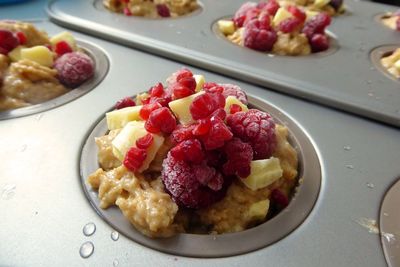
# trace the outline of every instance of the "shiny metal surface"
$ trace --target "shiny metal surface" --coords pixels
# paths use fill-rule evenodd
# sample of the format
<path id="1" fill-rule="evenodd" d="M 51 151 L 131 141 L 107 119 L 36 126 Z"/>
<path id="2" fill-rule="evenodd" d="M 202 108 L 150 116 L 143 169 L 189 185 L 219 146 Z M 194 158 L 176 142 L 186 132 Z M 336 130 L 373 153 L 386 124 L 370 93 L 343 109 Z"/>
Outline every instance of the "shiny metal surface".
<path id="1" fill-rule="evenodd" d="M 77 40 L 77 43 L 80 48 L 84 50 L 87 55 L 91 57 L 94 63 L 94 74 L 92 78 L 78 87 L 70 90 L 65 94 L 58 97 L 42 103 L 26 107 L 10 110 L 4 111 L 0 111 L 0 120 L 11 119 L 23 116 L 30 115 L 42 112 L 62 105 L 74 100 L 92 90 L 103 80 L 107 73 L 109 69 L 109 63 L 108 59 L 104 53 L 101 48 L 92 43 L 87 42 L 79 40 Z"/>
<path id="2" fill-rule="evenodd" d="M 87 198 L 100 216 L 113 227 L 132 240 L 151 248 L 164 252 L 176 255 L 198 257 L 226 257 L 246 253 L 269 245 L 288 235 L 302 223 L 311 211 L 318 197 L 321 181 L 321 169 L 317 153 L 314 148 L 312 143 L 304 129 L 283 112 L 264 100 L 249 95 L 249 103 L 255 108 L 266 111 L 272 115 L 276 122 L 287 126 L 290 134 L 289 139 L 297 151 L 299 158 L 299 178 L 304 178 L 303 182 L 297 188 L 292 200 L 287 208 L 270 220 L 254 228 L 238 233 L 218 235 L 179 234 L 174 237 L 163 239 L 151 239 L 136 231 L 116 206 L 105 209 L 101 209 L 97 190 L 93 190 L 87 182 L 88 176 L 99 168 L 97 157 L 97 147 L 95 143 L 95 137 L 100 137 L 108 132 L 106 120 L 103 113 L 99 122 L 90 133 L 83 147 L 80 162 L 81 182 Z M 243 240 L 247 241 L 243 245 Z"/>
<path id="3" fill-rule="evenodd" d="M 213 259 L 173 256 L 145 247 L 121 235 L 117 239 L 113 228 L 103 221 L 90 206 L 82 189 L 79 174 L 79 156 L 89 129 L 93 128 L 99 116 L 120 98 L 146 90 L 158 81 L 162 81 L 183 64 L 178 63 L 73 32 L 80 39 L 95 43 L 105 50 L 111 64 L 109 73 L 96 89 L 65 105 L 36 115 L 0 121 L 0 266 L 190 266 L 194 267 L 269 266 L 305 267 L 314 266 L 336 267 L 341 266 L 387 266 L 378 235 L 370 233 L 354 221 L 362 217 L 378 219 L 381 199 L 400 172 L 398 161 L 400 148 L 400 130 L 281 94 L 193 67 L 193 72 L 205 74 L 207 80 L 237 84 L 249 93 L 272 103 L 291 117 L 306 130 L 319 152 L 323 177 L 320 194 L 314 209 L 303 223 L 287 237 L 265 248 L 238 256 Z M 94 253 L 85 259 L 79 255 L 80 248 L 86 241 L 94 244 Z M 35 25 L 53 34 L 60 32 L 61 28 L 48 22 L 42 22 Z M 89 222 L 96 224 L 96 232 L 91 236 L 85 236 L 81 230 Z M 7 12 L 2 8 L 1 15 Z M 372 189 L 368 183 L 375 184 Z M 244 247 L 247 241 L 243 240 Z"/>

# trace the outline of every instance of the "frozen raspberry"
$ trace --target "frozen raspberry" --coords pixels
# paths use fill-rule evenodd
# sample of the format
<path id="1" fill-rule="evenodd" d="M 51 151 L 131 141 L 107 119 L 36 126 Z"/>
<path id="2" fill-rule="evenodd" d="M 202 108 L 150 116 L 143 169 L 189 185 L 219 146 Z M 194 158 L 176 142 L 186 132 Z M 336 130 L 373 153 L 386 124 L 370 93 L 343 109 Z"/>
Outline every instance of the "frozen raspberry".
<path id="1" fill-rule="evenodd" d="M 236 26 L 238 27 L 242 27 L 244 22 L 246 18 L 246 13 L 250 10 L 257 9 L 257 4 L 252 2 L 246 2 L 237 10 L 233 18 L 233 20 Z"/>
<path id="2" fill-rule="evenodd" d="M 85 54 L 80 52 L 72 52 L 63 55 L 56 60 L 54 66 L 58 73 L 58 77 L 61 83 L 71 88 L 77 87 L 86 81 L 94 75 L 94 64 L 91 58 Z"/>
<path id="3" fill-rule="evenodd" d="M 261 12 L 258 18 L 258 19 L 260 22 L 260 27 L 261 29 L 270 30 L 271 28 L 271 22 L 270 15 L 266 12 Z"/>
<path id="4" fill-rule="evenodd" d="M 250 163 L 253 157 L 253 150 L 250 144 L 246 143 L 235 137 L 226 143 L 223 149 L 225 153 L 227 158 L 227 162 L 223 166 L 223 173 L 226 175 L 237 175 L 243 178 L 249 177 L 250 173 Z"/>
<path id="5" fill-rule="evenodd" d="M 121 109 L 127 107 L 135 106 L 136 105 L 135 101 L 131 98 L 130 97 L 126 97 L 118 101 L 115 105 L 115 109 Z"/>
<path id="6" fill-rule="evenodd" d="M 162 107 L 151 112 L 149 117 L 145 124 L 145 128 L 148 132 L 153 133 L 157 133 L 161 132 L 167 134 L 168 134 L 172 133 L 176 126 L 176 119 L 169 109 L 166 107 Z"/>
<path id="7" fill-rule="evenodd" d="M 209 131 L 206 135 L 200 136 L 200 138 L 203 143 L 205 149 L 207 150 L 211 150 L 219 148 L 224 146 L 225 142 L 229 140 L 233 137 L 232 133 L 222 119 L 221 119 L 217 117 L 212 117 L 210 121 L 211 123 L 211 127 Z"/>
<path id="8" fill-rule="evenodd" d="M 167 83 L 168 85 L 172 85 L 179 81 L 181 79 L 185 77 L 192 77 L 193 75 L 193 74 L 190 70 L 186 68 L 183 68 L 175 72 L 169 77 L 167 79 Z"/>
<path id="9" fill-rule="evenodd" d="M 151 97 L 162 97 L 164 94 L 164 88 L 162 84 L 161 83 L 157 83 L 156 85 L 150 88 L 149 93 Z"/>
<path id="10" fill-rule="evenodd" d="M 170 17 L 171 15 L 170 16 L 170 11 L 167 5 L 165 4 L 157 4 L 156 7 L 158 14 L 162 17 Z"/>
<path id="11" fill-rule="evenodd" d="M 271 202 L 275 204 L 275 206 L 278 210 L 279 211 L 285 208 L 289 204 L 289 200 L 287 196 L 282 192 L 278 189 L 274 189 L 271 193 Z"/>
<path id="12" fill-rule="evenodd" d="M 130 9 L 128 8 L 130 7 L 125 7 L 123 10 L 124 15 L 128 16 L 132 16 L 133 15 Z"/>
<path id="13" fill-rule="evenodd" d="M 171 154 L 178 160 L 183 160 L 189 163 L 199 164 L 203 161 L 204 157 L 204 154 L 200 141 L 196 139 L 190 139 L 182 142 L 178 144 L 178 145 L 171 149 Z"/>
<path id="14" fill-rule="evenodd" d="M 287 9 L 294 17 L 300 20 L 300 22 L 304 22 L 306 20 L 306 16 L 305 12 L 298 8 L 299 7 L 293 6 L 288 6 Z"/>
<path id="15" fill-rule="evenodd" d="M 212 124 L 211 126 L 211 121 L 207 118 L 208 119 L 203 119 L 198 121 L 198 122 L 194 127 L 192 131 L 193 135 L 197 136 L 201 136 L 206 134 L 210 131 Z"/>
<path id="16" fill-rule="evenodd" d="M 242 107 L 240 105 L 236 104 L 232 104 L 230 107 L 229 113 L 232 114 L 234 114 L 238 112 L 242 111 Z"/>
<path id="17" fill-rule="evenodd" d="M 192 116 L 195 120 L 206 118 L 211 115 L 214 111 L 225 106 L 225 99 L 223 95 L 218 93 L 205 93 L 196 97 L 191 104 L 189 108 Z"/>
<path id="18" fill-rule="evenodd" d="M 276 2 L 278 1 L 273 0 L 269 0 L 267 4 L 262 7 L 262 9 L 267 11 L 271 16 L 275 16 L 276 13 L 280 7 L 280 5 Z"/>
<path id="19" fill-rule="evenodd" d="M 26 43 L 27 42 L 27 38 L 25 34 L 22 32 L 17 32 L 16 35 L 17 39 L 18 38 L 20 46 L 21 45 L 22 45 Z"/>
<path id="20" fill-rule="evenodd" d="M 196 80 L 192 77 L 184 77 L 179 79 L 179 76 L 178 79 L 178 83 L 188 88 L 192 91 L 194 92 L 196 88 Z"/>
<path id="21" fill-rule="evenodd" d="M 233 96 L 235 97 L 244 104 L 247 105 L 248 103 L 247 96 L 246 94 L 239 86 L 231 84 L 219 84 L 222 88 L 223 86 L 223 91 L 222 93 L 225 98 L 229 96 Z"/>
<path id="22" fill-rule="evenodd" d="M 290 18 L 286 19 L 279 23 L 278 28 L 278 29 L 284 33 L 289 33 L 293 32 L 299 28 L 301 26 L 302 22 L 297 18 L 293 17 L 294 18 Z"/>
<path id="23" fill-rule="evenodd" d="M 217 93 L 222 94 L 222 93 L 224 89 L 222 86 L 216 83 L 212 82 L 205 82 L 203 86 L 203 90 L 209 93 Z"/>
<path id="24" fill-rule="evenodd" d="M 329 3 L 330 7 L 331 6 L 337 11 L 339 10 L 343 3 L 343 0 L 331 0 Z"/>
<path id="25" fill-rule="evenodd" d="M 19 45 L 19 41 L 17 37 L 15 37 L 13 33 L 11 31 L 5 30 L 0 30 L 0 48 L 2 48 L 2 54 L 6 54 L 5 55 Z"/>
<path id="26" fill-rule="evenodd" d="M 246 26 L 251 20 L 256 19 L 257 19 L 260 13 L 260 10 L 258 8 L 254 8 L 252 9 L 251 9 L 246 12 L 245 19 L 243 23 L 243 26 Z"/>
<path id="27" fill-rule="evenodd" d="M 226 116 L 227 116 L 226 112 L 223 108 L 219 108 L 213 112 L 210 116 L 210 122 L 211 122 L 216 119 L 223 120 L 221 121 L 225 120 Z"/>
<path id="28" fill-rule="evenodd" d="M 265 159 L 270 157 L 275 149 L 276 145 L 275 124 L 271 116 L 267 113 L 255 109 L 251 109 L 247 112 L 238 112 L 232 115 L 228 115 L 227 119 L 227 123 L 235 137 L 239 137 L 242 141 L 250 143 L 253 149 L 254 155 L 254 159 Z"/>
<path id="29" fill-rule="evenodd" d="M 154 139 L 152 134 L 148 133 L 146 135 L 136 140 L 136 147 L 140 148 L 141 149 L 145 149 L 149 148 L 152 144 Z"/>
<path id="30" fill-rule="evenodd" d="M 61 41 L 57 43 L 56 43 L 54 51 L 58 56 L 62 56 L 64 54 L 68 53 L 73 52 L 73 51 L 69 44 L 65 41 Z"/>
<path id="31" fill-rule="evenodd" d="M 124 166 L 130 170 L 134 172 L 138 170 L 141 167 L 147 156 L 147 153 L 145 149 L 141 149 L 136 147 L 131 147 L 126 154 L 123 162 Z"/>
<path id="32" fill-rule="evenodd" d="M 331 21 L 331 17 L 326 13 L 319 13 L 319 14 L 311 18 L 304 26 L 302 32 L 310 39 L 314 34 L 319 33 L 323 34 L 325 30 L 326 27 L 330 25 Z"/>
<path id="33" fill-rule="evenodd" d="M 147 120 L 152 112 L 157 109 L 161 108 L 163 106 L 160 103 L 156 102 L 152 103 L 151 103 L 143 105 L 139 112 L 140 117 L 144 120 Z"/>
<path id="34" fill-rule="evenodd" d="M 400 16 L 396 21 L 396 30 L 399 31 L 400 31 Z"/>
<path id="35" fill-rule="evenodd" d="M 169 153 L 163 162 L 162 175 L 162 180 L 167 191 L 171 196 L 175 203 L 182 207 L 195 209 L 207 207 L 223 198 L 226 192 L 226 189 L 232 179 L 223 179 L 222 175 L 216 170 L 203 162 L 202 164 L 191 164 L 182 160 L 178 160 Z"/>
<path id="36" fill-rule="evenodd" d="M 195 126 L 195 125 L 184 126 L 180 124 L 178 124 L 174 131 L 173 131 L 171 135 L 172 141 L 176 144 L 177 144 L 185 140 L 192 139 L 195 137 L 192 132 Z"/>
<path id="37" fill-rule="evenodd" d="M 319 52 L 327 50 L 329 47 L 329 40 L 327 36 L 323 34 L 315 34 L 311 37 L 310 41 L 310 45 L 312 49 L 312 52 Z"/>
<path id="38" fill-rule="evenodd" d="M 173 93 L 173 99 L 178 99 L 186 97 L 193 94 L 194 92 L 194 90 L 192 90 L 189 88 L 181 84 L 177 83 L 172 87 Z"/>
<path id="39" fill-rule="evenodd" d="M 244 45 L 249 48 L 260 51 L 270 51 L 277 39 L 277 35 L 275 31 L 271 29 L 272 30 L 262 29 L 260 26 L 260 21 L 256 20 L 251 20 L 246 26 L 244 32 Z"/>

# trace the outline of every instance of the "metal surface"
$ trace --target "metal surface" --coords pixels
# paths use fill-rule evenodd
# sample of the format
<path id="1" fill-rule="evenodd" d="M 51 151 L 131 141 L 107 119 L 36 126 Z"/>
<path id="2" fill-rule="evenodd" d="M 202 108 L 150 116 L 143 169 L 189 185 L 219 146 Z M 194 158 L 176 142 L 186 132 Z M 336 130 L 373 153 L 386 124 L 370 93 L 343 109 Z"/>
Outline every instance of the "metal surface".
<path id="1" fill-rule="evenodd" d="M 103 50 L 94 44 L 85 41 L 77 40 L 77 43 L 80 48 L 84 50 L 87 55 L 91 57 L 94 63 L 94 76 L 89 80 L 78 87 L 74 89 L 71 89 L 65 94 L 50 100 L 42 103 L 21 108 L 4 111 L 0 111 L 0 120 L 16 118 L 18 117 L 35 114 L 41 112 L 60 106 L 74 100 L 79 97 L 80 97 L 96 87 L 105 77 L 109 69 L 109 62 Z"/>
<path id="2" fill-rule="evenodd" d="M 106 134 L 108 130 L 106 120 L 103 113 L 100 121 L 90 133 L 83 147 L 80 161 L 81 177 L 81 182 L 87 197 L 97 213 L 113 227 L 129 238 L 148 247 L 176 255 L 198 257 L 223 257 L 246 253 L 269 245 L 286 236 L 302 223 L 311 211 L 318 197 L 321 181 L 321 169 L 318 157 L 312 143 L 302 128 L 281 111 L 269 103 L 253 96 L 249 96 L 249 103 L 255 108 L 269 112 L 274 118 L 276 122 L 287 126 L 289 130 L 289 139 L 299 155 L 299 177 L 303 177 L 304 181 L 297 189 L 289 206 L 278 215 L 265 223 L 256 227 L 239 233 L 216 235 L 179 234 L 171 238 L 163 239 L 151 239 L 136 231 L 122 213 L 118 207 L 103 209 L 100 206 L 97 190 L 93 190 L 87 182 L 87 177 L 99 168 L 95 138 Z M 244 245 L 243 240 L 248 240 Z"/>
<path id="3" fill-rule="evenodd" d="M 380 213 L 380 224 L 381 240 L 383 247 L 385 256 L 388 263 L 389 267 L 393 267 L 400 266 L 400 214 L 399 210 L 400 196 L 400 179 L 388 190 L 382 202 Z"/>
<path id="4" fill-rule="evenodd" d="M 110 61 L 110 71 L 96 89 L 75 100 L 57 108 L 32 116 L 0 121 L 0 266 L 7 266 L 182 266 L 200 267 L 265 266 L 307 267 L 312 266 L 336 267 L 341 266 L 367 266 L 382 267 L 387 266 L 378 235 L 370 233 L 354 220 L 363 217 L 377 219 L 382 198 L 399 173 L 400 130 L 248 84 L 196 68 L 191 68 L 194 73 L 203 73 L 208 81 L 238 84 L 247 92 L 271 103 L 294 119 L 309 135 L 320 158 L 323 177 L 320 195 L 312 212 L 298 228 L 285 238 L 265 248 L 238 256 L 213 259 L 173 256 L 145 247 L 120 234 L 118 241 L 111 238 L 112 228 L 98 216 L 87 200 L 81 185 L 79 175 L 79 157 L 89 129 L 93 128 L 100 115 L 119 99 L 148 89 L 158 81 L 162 81 L 183 65 L 178 63 L 74 32 L 77 38 L 93 43 L 104 49 Z M 81 245 L 87 242 L 93 242 L 94 252 L 89 258 L 82 258 L 79 253 Z M 47 22 L 35 24 L 52 35 L 64 29 Z M 96 224 L 96 232 L 90 236 L 83 235 L 82 229 L 89 222 Z M 250 241 L 242 240 L 243 247 Z M 367 183 L 375 184 L 372 189 Z"/>
<path id="5" fill-rule="evenodd" d="M 202 1 L 204 8 L 202 14 L 176 19 L 152 20 L 112 13 L 104 9 L 100 10 L 93 6 L 99 2 L 74 0 L 68 1 L 53 0 L 48 7 L 48 13 L 54 22 L 116 42 L 204 68 L 289 94 L 394 125 L 400 127 L 400 92 L 398 83 L 385 77 L 375 69 L 369 58 L 369 52 L 376 47 L 400 42 L 400 35 L 390 29 L 385 29 L 373 19 L 376 14 L 396 10 L 391 6 L 354 0 L 345 2 L 349 12 L 336 18 L 328 29 L 337 39 L 340 48 L 334 53 L 323 57 L 313 56 L 296 57 L 278 56 L 271 57 L 252 50 L 227 43 L 225 39 L 215 35 L 211 26 L 216 20 L 234 13 L 244 1 L 238 0 L 222 1 L 206 0 Z"/>

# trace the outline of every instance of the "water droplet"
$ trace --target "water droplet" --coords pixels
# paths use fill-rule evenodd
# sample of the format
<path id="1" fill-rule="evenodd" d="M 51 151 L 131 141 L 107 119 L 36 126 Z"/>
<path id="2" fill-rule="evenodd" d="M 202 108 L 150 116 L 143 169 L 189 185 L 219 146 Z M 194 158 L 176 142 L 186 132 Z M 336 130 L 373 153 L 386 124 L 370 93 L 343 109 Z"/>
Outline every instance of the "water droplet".
<path id="1" fill-rule="evenodd" d="M 40 114 L 39 114 L 36 116 L 35 117 L 36 120 L 39 121 L 42 119 L 43 115 L 43 113 L 42 113 Z"/>
<path id="2" fill-rule="evenodd" d="M 371 80 L 367 80 L 366 83 L 368 84 L 372 84 L 372 81 Z"/>
<path id="3" fill-rule="evenodd" d="M 373 97 L 374 96 L 373 92 L 368 92 L 368 96 Z"/>
<path id="4" fill-rule="evenodd" d="M 87 223 L 83 228 L 83 234 L 86 236 L 90 236 L 94 234 L 96 230 L 96 225 L 93 223 Z"/>
<path id="5" fill-rule="evenodd" d="M 363 47 L 361 47 L 358 49 L 360 52 L 364 52 L 365 50 L 365 48 Z"/>
<path id="6" fill-rule="evenodd" d="M 94 250 L 94 246 L 92 242 L 88 241 L 84 243 L 83 243 L 81 247 L 80 248 L 79 253 L 82 258 L 87 258 L 91 256 L 93 254 Z"/>
<path id="7" fill-rule="evenodd" d="M 116 258 L 113 262 L 113 266 L 115 267 L 119 265 L 119 262 Z"/>
<path id="8" fill-rule="evenodd" d="M 27 145 L 25 144 L 21 146 L 20 152 L 24 152 L 27 148 Z"/>
<path id="9" fill-rule="evenodd" d="M 111 234 L 111 238 L 113 241 L 117 241 L 119 238 L 119 233 L 117 231 L 113 231 Z"/>
<path id="10" fill-rule="evenodd" d="M 374 188 L 374 184 L 372 183 L 368 183 L 366 184 L 368 188 L 373 189 Z"/>
<path id="11" fill-rule="evenodd" d="M 12 198 L 15 194 L 16 186 L 15 184 L 8 184 L 3 187 L 2 193 L 1 195 L 2 199 L 8 200 Z"/>
<path id="12" fill-rule="evenodd" d="M 395 235 L 391 233 L 382 233 L 383 237 L 385 238 L 388 243 L 394 243 L 396 240 Z"/>
<path id="13" fill-rule="evenodd" d="M 176 34 L 180 35 L 182 32 L 181 31 L 177 31 Z"/>
<path id="14" fill-rule="evenodd" d="M 350 164 L 345 165 L 345 167 L 349 169 L 354 169 L 354 166 Z"/>
<path id="15" fill-rule="evenodd" d="M 215 236 L 213 236 L 213 240 L 217 240 L 217 237 Z"/>
<path id="16" fill-rule="evenodd" d="M 383 213 L 384 216 L 389 216 L 389 214 L 387 213 Z"/>
<path id="17" fill-rule="evenodd" d="M 375 67 L 370 67 L 370 70 L 375 70 Z"/>
<path id="18" fill-rule="evenodd" d="M 351 147 L 349 146 L 345 146 L 342 148 L 346 151 L 350 151 L 351 149 Z"/>

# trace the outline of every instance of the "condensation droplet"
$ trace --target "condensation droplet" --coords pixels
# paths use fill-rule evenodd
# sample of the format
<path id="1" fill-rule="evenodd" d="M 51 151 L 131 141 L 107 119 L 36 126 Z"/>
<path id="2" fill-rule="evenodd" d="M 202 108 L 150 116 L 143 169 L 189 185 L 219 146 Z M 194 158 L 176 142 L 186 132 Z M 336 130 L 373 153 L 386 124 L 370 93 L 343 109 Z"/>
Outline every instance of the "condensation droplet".
<path id="1" fill-rule="evenodd" d="M 349 169 L 354 169 L 354 166 L 350 164 L 345 165 L 345 167 Z"/>
<path id="2" fill-rule="evenodd" d="M 117 231 L 113 231 L 111 234 L 111 238 L 113 241 L 117 241 L 119 238 L 119 233 Z"/>
<path id="3" fill-rule="evenodd" d="M 82 258 L 87 258 L 91 256 L 93 254 L 94 250 L 94 246 L 92 242 L 88 241 L 84 243 L 83 243 L 80 248 L 79 253 Z"/>
<path id="4" fill-rule="evenodd" d="M 374 96 L 373 92 L 368 92 L 368 96 L 373 97 Z"/>
<path id="5" fill-rule="evenodd" d="M 39 114 L 34 118 L 38 121 L 40 121 L 42 118 L 43 117 L 43 113 Z"/>
<path id="6" fill-rule="evenodd" d="M 374 188 L 374 184 L 372 183 L 368 183 L 366 184 L 368 188 L 373 189 Z"/>
<path id="7" fill-rule="evenodd" d="M 16 186 L 15 184 L 7 184 L 9 185 L 5 185 L 2 190 L 2 194 L 1 195 L 2 199 L 8 200 L 12 198 L 15 194 Z"/>
<path id="8" fill-rule="evenodd" d="M 372 81 L 371 80 L 367 80 L 366 83 L 368 84 L 372 84 Z"/>
<path id="9" fill-rule="evenodd" d="M 350 151 L 351 149 L 351 147 L 349 146 L 345 146 L 343 147 L 345 151 Z"/>
<path id="10" fill-rule="evenodd" d="M 177 32 L 175 33 L 179 35 L 183 33 L 181 31 L 177 31 Z"/>
<path id="11" fill-rule="evenodd" d="M 83 228 L 83 234 L 86 236 L 90 236 L 94 234 L 96 230 L 96 225 L 93 223 L 87 223 Z"/>
<path id="12" fill-rule="evenodd" d="M 389 214 L 387 213 L 383 213 L 384 216 L 389 216 Z"/>
<path id="13" fill-rule="evenodd" d="M 116 258 L 113 262 L 113 266 L 115 267 L 119 265 L 119 262 Z"/>
<path id="14" fill-rule="evenodd" d="M 396 240 L 395 235 L 391 233 L 382 233 L 383 237 L 385 238 L 388 243 L 394 243 Z"/>

